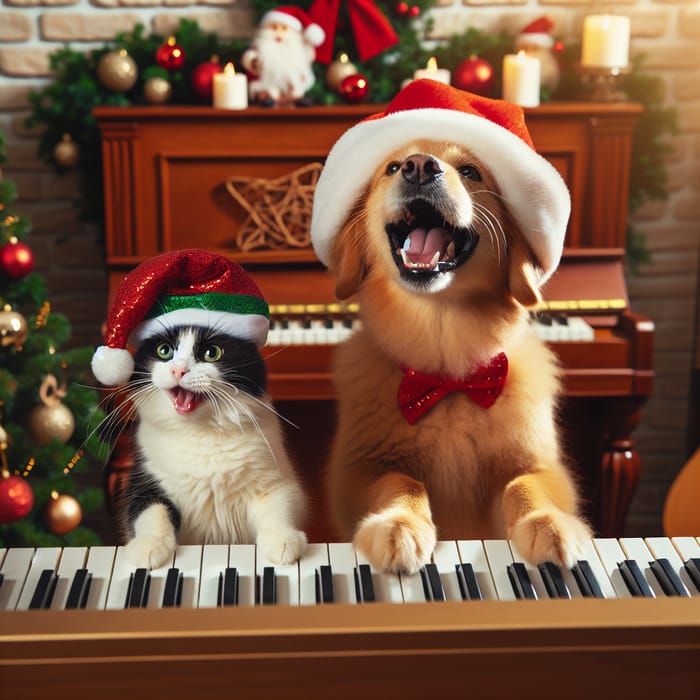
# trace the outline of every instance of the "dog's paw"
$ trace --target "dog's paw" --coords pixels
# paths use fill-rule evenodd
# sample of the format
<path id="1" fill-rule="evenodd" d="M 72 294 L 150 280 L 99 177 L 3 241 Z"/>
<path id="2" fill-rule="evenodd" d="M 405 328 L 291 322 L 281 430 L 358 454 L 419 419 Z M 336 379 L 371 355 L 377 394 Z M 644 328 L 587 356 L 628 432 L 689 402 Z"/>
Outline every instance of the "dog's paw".
<path id="1" fill-rule="evenodd" d="M 257 544 L 261 549 L 266 558 L 275 563 L 280 564 L 292 564 L 299 560 L 305 550 L 307 543 L 307 538 L 305 533 L 299 530 L 289 529 L 290 530 L 270 531 L 260 533 L 257 539 Z"/>
<path id="2" fill-rule="evenodd" d="M 592 536 L 591 532 L 587 525 L 577 517 L 555 508 L 534 510 L 515 522 L 509 534 L 519 553 L 532 564 L 539 564 L 548 561 L 570 569 L 583 555 L 585 546 Z"/>
<path id="3" fill-rule="evenodd" d="M 366 517 L 359 525 L 354 538 L 354 543 L 367 557 L 372 565 L 379 570 L 395 573 L 414 573 L 429 562 L 437 540 L 436 529 L 432 521 L 421 517 L 410 511 L 398 508 L 393 508 Z"/>
<path id="4" fill-rule="evenodd" d="M 126 557 L 135 567 L 140 568 L 154 569 L 172 561 L 177 545 L 175 537 L 171 534 L 165 534 L 163 535 L 140 535 L 135 537 L 126 545 L 125 549 Z"/>

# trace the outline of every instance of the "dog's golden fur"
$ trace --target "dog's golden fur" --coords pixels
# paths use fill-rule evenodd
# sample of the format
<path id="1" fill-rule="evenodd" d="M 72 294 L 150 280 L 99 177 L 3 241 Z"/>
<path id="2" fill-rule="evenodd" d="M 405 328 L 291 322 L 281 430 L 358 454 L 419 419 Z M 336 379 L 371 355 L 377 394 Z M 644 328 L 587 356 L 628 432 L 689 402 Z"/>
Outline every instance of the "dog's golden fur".
<path id="1" fill-rule="evenodd" d="M 336 351 L 335 372 L 339 417 L 327 474 L 329 503 L 340 537 L 352 537 L 374 565 L 386 570 L 414 572 L 429 560 L 436 539 L 511 537 L 521 554 L 533 562 L 549 560 L 570 566 L 590 531 L 577 515 L 578 503 L 575 485 L 563 463 L 554 416 L 559 387 L 557 360 L 529 328 L 527 307 L 539 300 L 539 271 L 532 252 L 501 200 L 494 179 L 483 164 L 477 162 L 483 181 L 465 180 L 457 170 L 466 162 L 475 163 L 463 146 L 419 140 L 400 149 L 379 168 L 337 236 L 332 253 L 331 269 L 335 276 L 338 297 L 359 296 L 363 327 Z M 470 190 L 480 240 L 470 259 L 453 273 L 449 286 L 432 292 L 415 289 L 401 282 L 384 227 L 399 213 L 398 178 L 387 170 L 387 162 L 401 163 L 414 153 L 435 155 L 442 162 L 444 191 L 457 202 Z M 445 397 L 413 425 L 408 424 L 398 409 L 397 391 L 404 366 L 458 378 L 503 351 L 509 359 L 509 373 L 503 392 L 490 409 L 484 409 L 459 392 Z"/>

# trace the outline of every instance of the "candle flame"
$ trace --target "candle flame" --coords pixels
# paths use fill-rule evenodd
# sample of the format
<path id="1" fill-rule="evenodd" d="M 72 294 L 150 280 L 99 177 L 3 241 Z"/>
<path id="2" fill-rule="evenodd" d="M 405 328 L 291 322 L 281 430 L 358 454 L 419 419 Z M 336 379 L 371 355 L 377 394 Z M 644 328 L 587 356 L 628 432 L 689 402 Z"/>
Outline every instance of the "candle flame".
<path id="1" fill-rule="evenodd" d="M 428 61 L 426 66 L 426 70 L 434 72 L 438 70 L 438 65 L 435 57 L 433 55 Z"/>
<path id="2" fill-rule="evenodd" d="M 520 63 L 524 62 L 527 54 L 524 50 L 520 50 L 517 54 L 517 59 Z"/>
<path id="3" fill-rule="evenodd" d="M 228 75 L 235 75 L 236 73 L 235 68 L 233 63 L 230 62 L 225 65 L 224 69 L 224 73 Z"/>

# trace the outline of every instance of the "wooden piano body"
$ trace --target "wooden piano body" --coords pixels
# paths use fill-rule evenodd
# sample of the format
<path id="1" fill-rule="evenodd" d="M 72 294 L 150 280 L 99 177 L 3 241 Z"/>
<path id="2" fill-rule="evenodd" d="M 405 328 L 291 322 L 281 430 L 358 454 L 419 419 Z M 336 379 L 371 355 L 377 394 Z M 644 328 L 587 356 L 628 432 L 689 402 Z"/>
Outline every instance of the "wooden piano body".
<path id="1" fill-rule="evenodd" d="M 224 183 L 231 175 L 276 179 L 310 163 L 322 161 L 340 134 L 365 116 L 381 109 L 374 105 L 294 109 L 249 109 L 238 113 L 196 107 L 98 108 L 95 112 L 103 138 L 106 245 L 110 300 L 122 276 L 147 257 L 172 249 L 199 246 L 231 256 L 251 272 L 270 304 L 334 302 L 333 281 L 309 248 L 242 252 L 236 248 L 236 232 L 247 214 L 228 194 Z M 652 323 L 629 309 L 623 267 L 632 130 L 641 109 L 637 104 L 550 103 L 527 111 L 527 121 L 535 146 L 561 173 L 572 193 L 572 216 L 568 227 L 564 260 L 545 291 L 551 309 L 584 317 L 596 328 L 594 341 L 555 343 L 554 347 L 564 367 L 566 399 L 562 414 L 567 449 L 582 478 L 591 516 L 599 534 L 618 537 L 642 467 L 631 436 L 652 388 Z M 330 373 L 331 345 L 267 349 L 270 390 L 282 413 L 300 428 L 289 433 L 290 447 L 310 489 L 317 495 L 321 470 L 334 425 L 333 387 Z M 321 540 L 331 540 L 318 495 L 319 514 L 309 532 Z"/>

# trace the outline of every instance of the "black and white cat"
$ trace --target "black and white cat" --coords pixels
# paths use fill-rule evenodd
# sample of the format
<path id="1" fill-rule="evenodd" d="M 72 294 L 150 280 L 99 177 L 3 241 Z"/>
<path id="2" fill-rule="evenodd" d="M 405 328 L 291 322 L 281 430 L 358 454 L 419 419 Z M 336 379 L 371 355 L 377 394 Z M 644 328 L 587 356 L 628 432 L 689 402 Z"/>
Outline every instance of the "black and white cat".
<path id="1" fill-rule="evenodd" d="M 266 392 L 266 368 L 255 343 L 207 326 L 171 325 L 161 321 L 155 331 L 142 340 L 134 356 L 134 371 L 128 385 L 128 394 L 137 416 L 135 464 L 119 506 L 119 520 L 127 540 L 127 556 L 135 566 L 155 568 L 171 559 L 177 544 L 256 543 L 267 558 L 278 563 L 292 563 L 300 557 L 308 540 L 300 528 L 305 512 L 305 496 L 285 451 L 280 421 Z"/>

